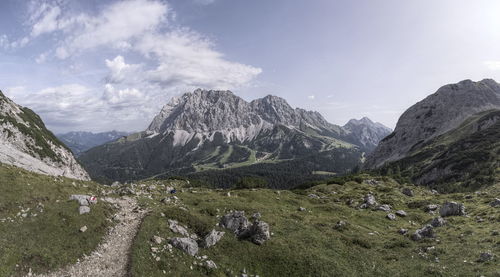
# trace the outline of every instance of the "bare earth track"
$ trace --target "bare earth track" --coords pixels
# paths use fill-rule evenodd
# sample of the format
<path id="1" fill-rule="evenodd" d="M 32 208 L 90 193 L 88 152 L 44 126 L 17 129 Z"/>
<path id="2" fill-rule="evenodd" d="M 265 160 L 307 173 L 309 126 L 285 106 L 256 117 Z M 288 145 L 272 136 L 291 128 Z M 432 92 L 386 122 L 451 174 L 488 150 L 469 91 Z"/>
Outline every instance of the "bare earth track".
<path id="1" fill-rule="evenodd" d="M 108 198 L 105 200 L 118 206 L 120 210 L 114 218 L 114 219 L 120 222 L 111 229 L 105 237 L 103 241 L 89 256 L 85 256 L 81 261 L 54 272 L 37 276 L 41 277 L 58 277 L 67 276 L 76 277 L 99 276 L 105 277 L 126 276 L 127 274 L 128 253 L 134 237 L 138 230 L 140 223 L 146 212 L 138 209 L 137 203 L 134 198 L 126 197 L 122 198 Z"/>

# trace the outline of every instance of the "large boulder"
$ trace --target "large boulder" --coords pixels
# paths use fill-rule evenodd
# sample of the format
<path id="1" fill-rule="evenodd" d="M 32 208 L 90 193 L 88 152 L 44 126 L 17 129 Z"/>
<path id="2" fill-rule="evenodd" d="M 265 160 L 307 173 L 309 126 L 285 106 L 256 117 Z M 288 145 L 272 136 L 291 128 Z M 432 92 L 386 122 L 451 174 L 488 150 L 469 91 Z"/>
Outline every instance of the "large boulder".
<path id="1" fill-rule="evenodd" d="M 194 239 L 188 238 L 182 238 L 176 237 L 171 239 L 170 238 L 170 243 L 175 247 L 183 251 L 192 256 L 195 256 L 198 252 L 199 248 L 197 243 Z"/>
<path id="2" fill-rule="evenodd" d="M 87 206 L 91 203 L 89 203 L 89 199 L 92 197 L 88 195 L 71 195 L 69 199 L 70 200 L 74 200 L 78 201 L 79 205 L 82 206 Z"/>
<path id="3" fill-rule="evenodd" d="M 80 215 L 90 213 L 91 210 L 90 207 L 86 206 L 80 206 L 79 209 L 79 213 Z"/>
<path id="4" fill-rule="evenodd" d="M 244 211 L 234 211 L 232 212 L 227 214 L 222 217 L 220 221 L 220 226 L 224 228 L 228 229 L 234 232 L 238 236 L 248 229 L 249 225 L 249 221 L 246 217 Z"/>
<path id="5" fill-rule="evenodd" d="M 433 218 L 430 222 L 430 226 L 431 225 L 434 227 L 441 227 L 445 225 L 446 224 L 446 220 L 444 218 L 440 217 L 435 217 L 437 218 Z"/>
<path id="6" fill-rule="evenodd" d="M 451 216 L 461 216 L 465 215 L 465 207 L 462 203 L 452 202 L 445 202 L 441 207 L 439 211 L 439 212 L 442 217 Z"/>
<path id="7" fill-rule="evenodd" d="M 205 236 L 201 242 L 201 246 L 204 248 L 208 248 L 215 245 L 223 236 L 226 233 L 224 232 L 218 231 L 214 229 L 211 232 Z"/>
<path id="8" fill-rule="evenodd" d="M 417 229 L 413 235 L 412 233 L 411 239 L 415 241 L 417 241 L 421 240 L 425 238 L 434 238 L 435 234 L 434 233 L 434 229 L 432 225 L 427 225 L 419 229 Z"/>
<path id="9" fill-rule="evenodd" d="M 359 207 L 363 209 L 364 209 L 378 205 L 377 204 L 377 203 L 374 196 L 371 194 L 367 194 L 364 198 L 364 203 Z"/>
<path id="10" fill-rule="evenodd" d="M 403 188 L 401 192 L 405 195 L 411 197 L 415 196 L 414 195 L 413 189 L 412 191 L 410 188 Z"/>

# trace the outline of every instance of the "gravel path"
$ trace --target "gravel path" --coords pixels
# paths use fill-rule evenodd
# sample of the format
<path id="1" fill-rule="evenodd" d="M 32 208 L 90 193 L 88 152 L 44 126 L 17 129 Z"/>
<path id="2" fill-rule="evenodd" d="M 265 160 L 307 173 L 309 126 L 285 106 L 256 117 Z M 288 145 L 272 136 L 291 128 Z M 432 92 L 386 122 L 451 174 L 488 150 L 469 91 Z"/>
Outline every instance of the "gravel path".
<path id="1" fill-rule="evenodd" d="M 44 275 L 39 275 L 39 277 L 76 277 L 99 276 L 105 277 L 126 276 L 127 272 L 128 254 L 133 239 L 139 227 L 141 220 L 146 212 L 139 210 L 134 210 L 137 206 L 136 200 L 128 197 L 122 198 L 107 198 L 106 200 L 111 203 L 116 204 L 121 209 L 114 218 L 120 222 L 109 231 L 104 240 L 90 256 L 85 256 L 81 261 L 60 270 Z"/>

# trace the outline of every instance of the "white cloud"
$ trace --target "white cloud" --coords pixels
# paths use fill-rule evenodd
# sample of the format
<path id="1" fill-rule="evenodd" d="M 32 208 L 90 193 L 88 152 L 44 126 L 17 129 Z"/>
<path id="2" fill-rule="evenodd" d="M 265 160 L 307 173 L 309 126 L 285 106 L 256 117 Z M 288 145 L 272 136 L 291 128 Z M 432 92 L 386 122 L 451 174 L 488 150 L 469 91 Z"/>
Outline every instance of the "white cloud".
<path id="1" fill-rule="evenodd" d="M 314 100 L 315 99 L 315 95 L 309 95 L 308 98 L 310 100 Z"/>
<path id="2" fill-rule="evenodd" d="M 128 78 L 129 79 L 135 79 L 134 76 L 138 76 L 136 75 L 141 73 L 137 72 L 141 65 L 129 64 L 125 63 L 124 57 L 119 55 L 112 60 L 105 59 L 105 63 L 109 70 L 108 76 L 106 78 L 107 83 L 120 83 L 124 82 Z"/>
<path id="3" fill-rule="evenodd" d="M 59 17 L 61 13 L 61 9 L 57 6 L 50 6 L 44 2 L 37 11 L 32 15 L 31 19 L 34 23 L 32 27 L 31 36 L 36 37 L 42 34 L 51 32 L 57 30 L 59 27 L 58 17 Z"/>
<path id="4" fill-rule="evenodd" d="M 500 61 L 496 61 L 490 60 L 492 61 L 484 61 L 483 64 L 484 65 L 490 70 L 500 70 Z"/>

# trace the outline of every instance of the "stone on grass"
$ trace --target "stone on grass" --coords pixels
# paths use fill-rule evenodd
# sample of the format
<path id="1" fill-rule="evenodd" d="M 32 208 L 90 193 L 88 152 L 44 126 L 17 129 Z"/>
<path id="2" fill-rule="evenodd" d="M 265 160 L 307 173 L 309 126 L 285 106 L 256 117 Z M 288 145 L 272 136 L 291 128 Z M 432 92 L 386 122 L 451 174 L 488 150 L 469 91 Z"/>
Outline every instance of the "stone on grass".
<path id="1" fill-rule="evenodd" d="M 408 229 L 407 229 L 402 228 L 398 230 L 398 233 L 402 235 L 404 235 L 408 233 Z"/>
<path id="2" fill-rule="evenodd" d="M 221 232 L 214 229 L 212 229 L 212 231 L 208 234 L 205 237 L 202 241 L 201 243 L 201 247 L 208 248 L 215 245 L 223 236 L 225 233 L 226 232 Z"/>
<path id="3" fill-rule="evenodd" d="M 414 195 L 413 189 L 412 191 L 410 188 L 403 188 L 402 191 L 403 194 L 407 196 L 411 197 L 415 196 Z"/>
<path id="4" fill-rule="evenodd" d="M 489 261 L 493 259 L 493 254 L 489 252 L 485 252 L 481 253 L 479 258 L 478 261 L 479 262 L 485 262 Z"/>
<path id="5" fill-rule="evenodd" d="M 439 211 L 439 212 L 442 217 L 451 216 L 461 216 L 465 215 L 465 207 L 462 203 L 452 202 L 446 202 L 446 203 L 442 205 Z"/>
<path id="6" fill-rule="evenodd" d="M 379 210 L 387 212 L 391 210 L 391 206 L 387 204 L 384 204 L 379 206 L 375 209 L 378 210 Z"/>
<path id="7" fill-rule="evenodd" d="M 396 215 L 402 217 L 406 217 L 407 215 L 407 213 L 403 210 L 397 210 L 395 213 Z"/>
<path id="8" fill-rule="evenodd" d="M 377 205 L 377 203 L 374 196 L 371 194 L 367 194 L 364 198 L 364 202 L 360 207 L 360 208 L 365 209 Z"/>
<path id="9" fill-rule="evenodd" d="M 430 224 L 434 227 L 441 227 L 445 225 L 446 224 L 446 220 L 444 218 L 440 217 L 435 217 L 437 218 L 433 218 L 430 222 Z"/>
<path id="10" fill-rule="evenodd" d="M 500 200 L 499 198 L 495 198 L 490 204 L 491 207 L 500 207 Z"/>
<path id="11" fill-rule="evenodd" d="M 156 243 L 157 244 L 161 244 L 163 240 L 164 239 L 160 237 L 155 235 L 154 237 L 153 235 L 152 241 Z"/>
<path id="12" fill-rule="evenodd" d="M 312 194 L 312 193 L 307 196 L 310 198 L 317 199 L 321 199 L 320 198 L 318 195 L 314 194 Z"/>
<path id="13" fill-rule="evenodd" d="M 88 228 L 86 227 L 88 226 L 84 226 L 80 228 L 79 231 L 83 233 L 84 232 L 86 232 Z"/>
<path id="14" fill-rule="evenodd" d="M 412 233 L 411 239 L 415 241 L 417 241 L 421 240 L 425 238 L 434 238 L 435 234 L 434 233 L 434 229 L 432 225 L 427 225 L 419 229 L 417 229 L 413 235 Z"/>
<path id="15" fill-rule="evenodd" d="M 426 205 L 424 208 L 425 213 L 426 212 L 430 212 L 435 211 L 439 208 L 439 205 L 435 204 L 428 204 L 430 205 Z"/>
<path id="16" fill-rule="evenodd" d="M 390 220 L 395 220 L 396 218 L 396 216 L 394 214 L 390 213 L 386 215 L 386 218 Z"/>
<path id="17" fill-rule="evenodd" d="M 195 256 L 198 252 L 199 249 L 196 241 L 190 238 L 182 238 L 177 237 L 170 239 L 170 243 L 175 247 L 183 251 L 192 256 Z"/>
<path id="18" fill-rule="evenodd" d="M 79 213 L 80 215 L 90 213 L 90 207 L 86 206 L 80 206 L 79 209 Z"/>
<path id="19" fill-rule="evenodd" d="M 306 208 L 302 207 L 299 207 L 298 210 L 301 211 L 306 211 Z"/>
<path id="20" fill-rule="evenodd" d="M 339 221 L 338 221 L 334 227 L 334 229 L 339 230 L 343 230 L 347 228 L 347 222 L 342 220 L 341 220 Z"/>
<path id="21" fill-rule="evenodd" d="M 208 260 L 206 261 L 205 262 L 205 266 L 209 269 L 217 269 L 217 265 L 212 260 Z"/>
<path id="22" fill-rule="evenodd" d="M 262 244 L 266 241 L 270 239 L 270 237 L 269 224 L 263 221 L 258 220 L 254 222 L 252 226 L 248 229 L 248 234 L 252 242 L 253 242 L 258 245 Z"/>
<path id="23" fill-rule="evenodd" d="M 69 199 L 78 201 L 80 206 L 87 206 L 89 205 L 89 201 L 90 197 L 89 195 L 71 195 Z"/>

